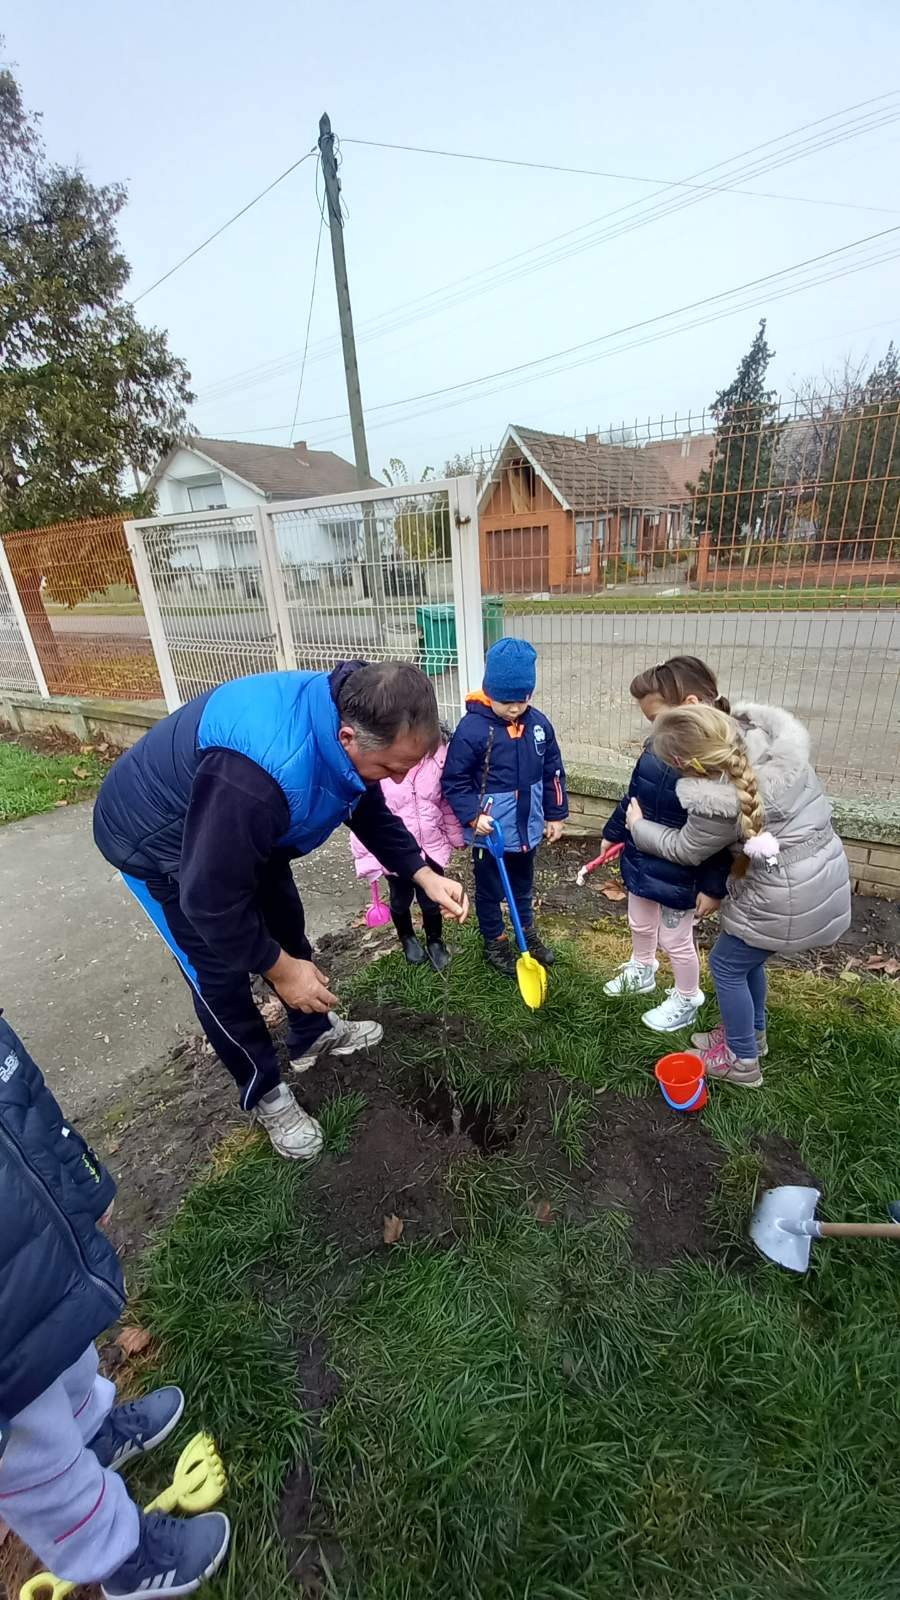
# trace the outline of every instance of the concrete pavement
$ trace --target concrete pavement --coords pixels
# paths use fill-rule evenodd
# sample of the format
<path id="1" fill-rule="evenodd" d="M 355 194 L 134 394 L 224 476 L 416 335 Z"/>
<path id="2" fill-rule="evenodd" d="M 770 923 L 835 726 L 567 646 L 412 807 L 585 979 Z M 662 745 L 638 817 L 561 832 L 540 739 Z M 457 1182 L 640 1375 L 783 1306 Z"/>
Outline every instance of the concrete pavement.
<path id="1" fill-rule="evenodd" d="M 187 989 L 173 960 L 113 872 L 94 847 L 90 828 L 91 806 L 81 804 L 0 828 L 0 1003 L 73 1117 L 94 1097 L 113 1099 L 125 1085 L 162 1060 L 196 1025 Z M 347 833 L 341 828 L 323 849 L 297 866 L 312 939 L 342 928 L 365 901 L 353 874 Z"/>

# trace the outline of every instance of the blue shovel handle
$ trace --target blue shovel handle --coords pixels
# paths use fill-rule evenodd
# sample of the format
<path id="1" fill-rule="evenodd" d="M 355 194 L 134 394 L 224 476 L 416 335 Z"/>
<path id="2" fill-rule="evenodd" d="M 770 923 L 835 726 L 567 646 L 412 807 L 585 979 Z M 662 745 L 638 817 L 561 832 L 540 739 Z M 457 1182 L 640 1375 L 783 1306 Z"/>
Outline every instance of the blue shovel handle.
<path id="1" fill-rule="evenodd" d="M 528 954 L 528 948 L 521 922 L 511 888 L 504 858 L 505 841 L 501 825 L 498 820 L 493 820 L 491 833 L 478 837 L 478 847 L 487 849 L 496 861 L 503 891 L 506 898 L 517 943 L 521 954 Z"/>

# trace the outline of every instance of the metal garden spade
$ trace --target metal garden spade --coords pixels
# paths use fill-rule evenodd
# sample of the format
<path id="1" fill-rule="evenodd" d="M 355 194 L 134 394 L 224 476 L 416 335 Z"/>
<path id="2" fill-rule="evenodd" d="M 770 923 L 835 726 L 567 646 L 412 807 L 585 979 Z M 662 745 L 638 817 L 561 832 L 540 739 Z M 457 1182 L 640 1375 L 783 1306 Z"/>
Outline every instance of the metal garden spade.
<path id="1" fill-rule="evenodd" d="M 871 1238 L 888 1239 L 900 1243 L 900 1202 L 893 1203 L 888 1210 L 894 1221 L 887 1223 L 831 1223 L 817 1221 L 814 1213 L 821 1193 L 815 1188 L 799 1186 L 783 1186 L 767 1192 L 758 1204 L 750 1224 L 750 1237 L 762 1254 L 777 1264 L 790 1270 L 802 1273 L 808 1269 L 812 1240 L 827 1238 Z"/>

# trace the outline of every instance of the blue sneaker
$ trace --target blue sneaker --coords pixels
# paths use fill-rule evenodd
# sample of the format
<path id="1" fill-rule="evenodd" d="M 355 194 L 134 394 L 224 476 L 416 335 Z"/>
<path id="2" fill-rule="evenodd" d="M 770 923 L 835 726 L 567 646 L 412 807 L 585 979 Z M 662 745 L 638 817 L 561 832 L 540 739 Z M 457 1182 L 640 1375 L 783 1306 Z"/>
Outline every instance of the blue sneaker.
<path id="1" fill-rule="evenodd" d="M 117 1471 L 130 1460 L 154 1449 L 166 1439 L 177 1425 L 184 1411 L 185 1397 L 177 1386 L 166 1386 L 136 1401 L 115 1406 L 88 1446 L 97 1457 L 102 1467 Z"/>
<path id="2" fill-rule="evenodd" d="M 101 1593 L 108 1600 L 147 1600 L 148 1595 L 155 1599 L 192 1594 L 219 1569 L 226 1556 L 230 1540 L 230 1526 L 228 1518 L 220 1512 L 210 1512 L 187 1520 L 152 1513 L 141 1516 L 141 1533 L 139 1545 L 133 1555 L 101 1585 Z"/>

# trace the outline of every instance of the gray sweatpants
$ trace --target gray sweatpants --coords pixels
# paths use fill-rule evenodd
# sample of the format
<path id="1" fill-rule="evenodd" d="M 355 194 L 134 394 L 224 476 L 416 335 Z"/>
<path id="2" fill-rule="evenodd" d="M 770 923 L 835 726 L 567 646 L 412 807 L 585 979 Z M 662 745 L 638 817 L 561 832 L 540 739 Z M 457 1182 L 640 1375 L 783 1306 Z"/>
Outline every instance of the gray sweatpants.
<path id="1" fill-rule="evenodd" d="M 0 1460 L 0 1516 L 52 1574 L 62 1579 L 83 1584 L 101 1582 L 118 1569 L 138 1545 L 140 1527 L 137 1508 L 119 1475 L 102 1468 L 93 1452 L 86 1448 L 116 1402 L 115 1384 L 99 1375 L 97 1351 L 91 1344 L 79 1360 L 33 1402 L 11 1419 L 8 1445 Z"/>

